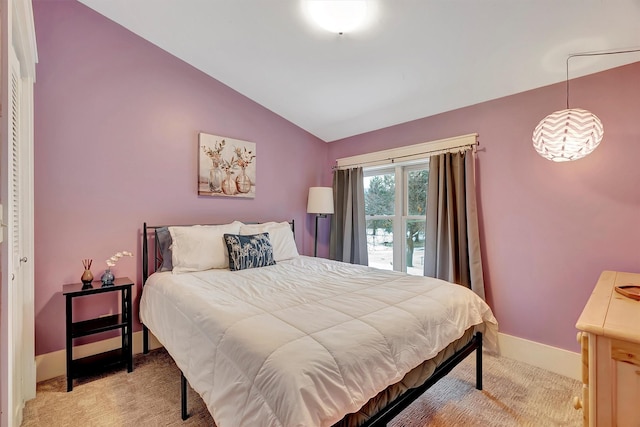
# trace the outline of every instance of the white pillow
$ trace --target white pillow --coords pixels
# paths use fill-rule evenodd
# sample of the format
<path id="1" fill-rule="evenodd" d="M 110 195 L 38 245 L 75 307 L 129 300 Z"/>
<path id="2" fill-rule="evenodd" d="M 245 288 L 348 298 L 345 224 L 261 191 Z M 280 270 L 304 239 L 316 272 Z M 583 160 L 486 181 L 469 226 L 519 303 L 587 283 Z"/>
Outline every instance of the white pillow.
<path id="1" fill-rule="evenodd" d="M 291 226 L 288 222 L 268 222 L 259 224 L 243 224 L 240 228 L 240 235 L 251 235 L 265 232 L 269 232 L 269 239 L 273 248 L 274 261 L 278 262 L 299 256 Z"/>
<path id="2" fill-rule="evenodd" d="M 217 268 L 229 268 L 228 254 L 223 237 L 224 233 L 239 234 L 241 222 L 236 221 L 230 224 L 218 225 L 201 225 L 168 227 L 172 238 L 172 261 L 174 274 L 188 272 L 200 271 Z"/>

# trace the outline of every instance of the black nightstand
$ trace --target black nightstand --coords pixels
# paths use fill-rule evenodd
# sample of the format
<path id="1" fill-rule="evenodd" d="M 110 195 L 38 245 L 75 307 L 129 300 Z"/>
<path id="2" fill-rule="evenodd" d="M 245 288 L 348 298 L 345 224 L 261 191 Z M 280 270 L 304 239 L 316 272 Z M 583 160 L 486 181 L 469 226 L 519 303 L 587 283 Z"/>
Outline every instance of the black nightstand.
<path id="1" fill-rule="evenodd" d="M 114 285 L 104 285 L 99 281 L 92 282 L 91 286 L 86 286 L 81 283 L 63 285 L 63 294 L 66 298 L 66 358 L 67 380 L 67 391 L 71 391 L 73 387 L 73 379 L 88 375 L 94 374 L 108 368 L 126 365 L 129 373 L 133 371 L 132 326 L 132 290 L 133 282 L 127 277 L 114 279 Z M 121 308 L 120 313 L 77 322 L 73 322 L 73 298 L 115 291 L 121 291 Z M 120 348 L 78 359 L 73 359 L 73 339 L 93 334 L 120 329 L 122 340 Z"/>

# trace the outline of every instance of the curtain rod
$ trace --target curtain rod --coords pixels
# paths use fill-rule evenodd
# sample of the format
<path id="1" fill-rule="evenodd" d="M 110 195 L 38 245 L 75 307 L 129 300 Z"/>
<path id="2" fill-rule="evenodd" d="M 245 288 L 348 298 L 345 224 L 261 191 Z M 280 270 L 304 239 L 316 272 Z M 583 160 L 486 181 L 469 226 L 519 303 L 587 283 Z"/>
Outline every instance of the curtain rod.
<path id="1" fill-rule="evenodd" d="M 394 164 L 398 159 L 411 158 L 427 155 L 437 155 L 456 152 L 463 152 L 471 149 L 475 150 L 479 143 L 476 139 L 476 142 L 469 144 L 465 144 L 458 146 L 441 149 L 427 150 L 421 152 L 375 160 L 348 164 L 338 166 L 337 164 L 332 167 L 332 170 L 347 169 L 357 167 L 362 167 L 370 165 L 377 165 Z"/>

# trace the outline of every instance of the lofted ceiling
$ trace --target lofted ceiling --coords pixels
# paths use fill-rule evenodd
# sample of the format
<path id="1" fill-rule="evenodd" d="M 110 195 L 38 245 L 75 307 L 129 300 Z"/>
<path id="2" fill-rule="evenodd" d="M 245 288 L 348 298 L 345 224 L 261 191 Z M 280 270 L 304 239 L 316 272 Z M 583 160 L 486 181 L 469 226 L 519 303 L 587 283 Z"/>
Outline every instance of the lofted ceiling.
<path id="1" fill-rule="evenodd" d="M 328 142 L 566 80 L 566 57 L 572 53 L 640 47 L 640 0 L 369 0 L 374 13 L 370 25 L 360 30 L 340 35 L 327 32 L 310 23 L 303 12 L 302 0 L 78 0 L 84 4 L 323 140 Z M 569 70 L 572 78 L 640 60 L 640 54 L 571 58 Z M 550 112 L 565 106 L 549 104 Z"/>

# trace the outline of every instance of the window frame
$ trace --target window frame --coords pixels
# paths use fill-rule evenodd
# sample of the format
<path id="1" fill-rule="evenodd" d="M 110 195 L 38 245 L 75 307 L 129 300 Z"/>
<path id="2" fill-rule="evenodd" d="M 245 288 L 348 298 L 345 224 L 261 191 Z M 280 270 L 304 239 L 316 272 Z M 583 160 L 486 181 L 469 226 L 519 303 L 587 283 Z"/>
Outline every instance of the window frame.
<path id="1" fill-rule="evenodd" d="M 426 228 L 426 215 L 409 215 L 409 202 L 408 185 L 409 181 L 408 177 L 410 172 L 424 170 L 429 171 L 429 157 L 425 157 L 420 159 L 408 162 L 396 163 L 389 165 L 367 167 L 363 167 L 363 174 L 364 178 L 378 175 L 393 174 L 395 178 L 394 211 L 393 215 L 365 215 L 366 221 L 373 220 L 391 220 L 393 236 L 393 271 L 407 272 L 406 257 L 406 242 L 407 224 L 408 220 L 422 219 L 425 223 Z M 398 188 L 402 188 L 401 195 L 398 194 Z"/>

